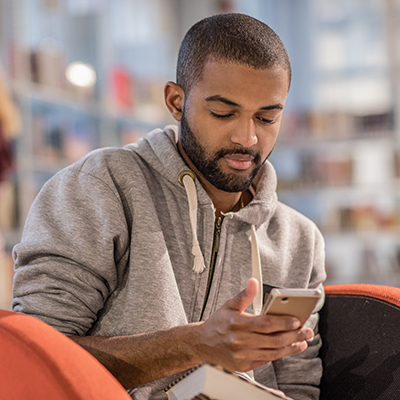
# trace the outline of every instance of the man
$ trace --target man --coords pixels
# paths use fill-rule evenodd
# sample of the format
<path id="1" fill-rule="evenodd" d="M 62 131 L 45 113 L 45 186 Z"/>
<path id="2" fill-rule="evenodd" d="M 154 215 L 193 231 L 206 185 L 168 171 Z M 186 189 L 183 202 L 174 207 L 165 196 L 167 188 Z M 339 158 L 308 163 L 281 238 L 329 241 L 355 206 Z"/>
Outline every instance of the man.
<path id="1" fill-rule="evenodd" d="M 180 126 L 151 132 L 147 137 L 122 149 L 99 149 L 58 174 L 46 184 L 32 206 L 21 242 L 14 251 L 16 269 L 13 310 L 36 316 L 68 335 L 99 359 L 120 381 L 135 399 L 161 399 L 166 397 L 163 389 L 183 371 L 205 360 L 235 371 L 254 371 L 255 379 L 271 387 L 280 389 L 296 399 L 316 399 L 319 395 L 317 386 L 323 370 L 317 353 L 321 343 L 316 330 L 317 315 L 312 316 L 303 329 L 295 318 L 257 315 L 261 306 L 263 287 L 320 287 L 325 277 L 323 240 L 315 225 L 303 216 L 277 201 L 275 172 L 267 159 L 275 144 L 291 79 L 290 64 L 285 48 L 275 33 L 263 23 L 242 14 L 225 14 L 208 18 L 193 25 L 183 40 L 178 59 L 177 83 L 167 82 L 165 89 L 166 105 Z"/>

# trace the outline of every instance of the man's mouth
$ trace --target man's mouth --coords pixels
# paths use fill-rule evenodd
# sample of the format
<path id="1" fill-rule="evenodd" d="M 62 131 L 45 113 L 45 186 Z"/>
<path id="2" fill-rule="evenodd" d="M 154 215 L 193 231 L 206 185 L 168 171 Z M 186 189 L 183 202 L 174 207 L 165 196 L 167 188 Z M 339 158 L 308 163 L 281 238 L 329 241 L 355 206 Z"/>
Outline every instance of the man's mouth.
<path id="1" fill-rule="evenodd" d="M 246 170 L 251 167 L 252 163 L 254 159 L 252 156 L 244 154 L 233 154 L 229 155 L 223 156 L 228 165 L 232 168 L 238 170 Z"/>

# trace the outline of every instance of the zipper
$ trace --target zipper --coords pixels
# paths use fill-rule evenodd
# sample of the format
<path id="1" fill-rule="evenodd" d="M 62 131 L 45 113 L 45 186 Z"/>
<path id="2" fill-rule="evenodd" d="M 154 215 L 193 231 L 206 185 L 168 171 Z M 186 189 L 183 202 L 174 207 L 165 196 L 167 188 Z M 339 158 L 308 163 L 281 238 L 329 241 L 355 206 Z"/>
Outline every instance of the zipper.
<path id="1" fill-rule="evenodd" d="M 204 313 L 209 296 L 212 282 L 214 274 L 216 261 L 220 243 L 221 225 L 222 227 L 223 217 L 217 217 L 215 220 L 214 233 L 212 250 L 210 266 L 205 296 L 202 309 L 199 320 L 201 321 Z"/>

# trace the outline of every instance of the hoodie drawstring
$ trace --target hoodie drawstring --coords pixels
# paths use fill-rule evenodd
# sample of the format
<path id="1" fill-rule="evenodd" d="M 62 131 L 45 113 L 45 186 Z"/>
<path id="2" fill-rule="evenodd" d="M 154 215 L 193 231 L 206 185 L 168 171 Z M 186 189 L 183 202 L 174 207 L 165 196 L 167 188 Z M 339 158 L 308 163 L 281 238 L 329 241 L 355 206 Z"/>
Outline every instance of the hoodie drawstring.
<path id="1" fill-rule="evenodd" d="M 260 315 L 263 304 L 263 285 L 261 263 L 260 256 L 255 227 L 253 224 L 251 227 L 251 244 L 252 266 L 252 277 L 256 278 L 258 282 L 258 291 L 253 301 L 253 309 L 255 315 Z"/>
<path id="2" fill-rule="evenodd" d="M 195 184 L 195 175 L 190 171 L 185 171 L 180 174 L 178 179 L 181 184 L 185 188 L 188 200 L 189 206 L 189 213 L 192 230 L 193 239 L 192 248 L 192 253 L 194 256 L 194 260 L 193 271 L 198 274 L 202 273 L 205 269 L 205 265 L 201 249 L 198 241 L 197 234 L 197 194 Z"/>
<path id="3" fill-rule="evenodd" d="M 198 241 L 197 234 L 197 193 L 195 185 L 195 174 L 191 171 L 184 171 L 180 174 L 178 179 L 181 185 L 185 188 L 188 200 L 189 208 L 189 213 L 193 238 L 192 249 L 192 253 L 194 256 L 194 260 L 193 271 L 198 274 L 202 273 L 205 268 L 204 258 Z M 253 309 L 255 315 L 259 315 L 261 311 L 263 303 L 263 294 L 262 273 L 259 249 L 256 233 L 255 226 L 251 225 L 251 244 L 252 266 L 252 275 L 259 283 L 258 291 L 254 300 L 253 301 Z"/>

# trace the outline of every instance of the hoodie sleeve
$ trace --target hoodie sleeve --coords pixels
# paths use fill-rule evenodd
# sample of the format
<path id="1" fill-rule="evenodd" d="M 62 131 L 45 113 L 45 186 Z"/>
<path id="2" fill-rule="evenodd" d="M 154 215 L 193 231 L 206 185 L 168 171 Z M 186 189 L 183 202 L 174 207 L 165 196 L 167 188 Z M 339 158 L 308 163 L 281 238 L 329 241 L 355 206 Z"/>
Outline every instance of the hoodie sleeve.
<path id="1" fill-rule="evenodd" d="M 111 179 L 107 182 L 76 167 L 70 167 L 49 180 L 38 195 L 31 208 L 23 232 L 21 243 L 14 247 L 15 272 L 12 307 L 14 311 L 31 315 L 40 319 L 67 335 L 84 335 L 96 320 L 98 312 L 102 309 L 106 300 L 115 289 L 120 278 L 127 258 L 129 239 L 127 223 L 121 201 Z"/>
<path id="2" fill-rule="evenodd" d="M 272 363 L 275 371 L 275 374 L 279 389 L 283 391 L 288 396 L 296 400 L 313 400 L 319 399 L 319 386 L 323 371 L 322 365 L 322 361 L 318 356 L 322 343 L 318 329 L 319 311 L 322 307 L 324 302 L 324 295 L 317 305 L 314 312 L 306 323 L 307 327 L 313 329 L 315 333 L 315 337 L 308 343 L 308 348 L 303 352 L 277 360 Z M 317 228 L 315 228 L 314 262 L 310 278 L 309 287 L 314 288 L 319 287 L 323 292 L 323 282 L 326 276 L 325 271 L 325 254 L 323 237 Z"/>

